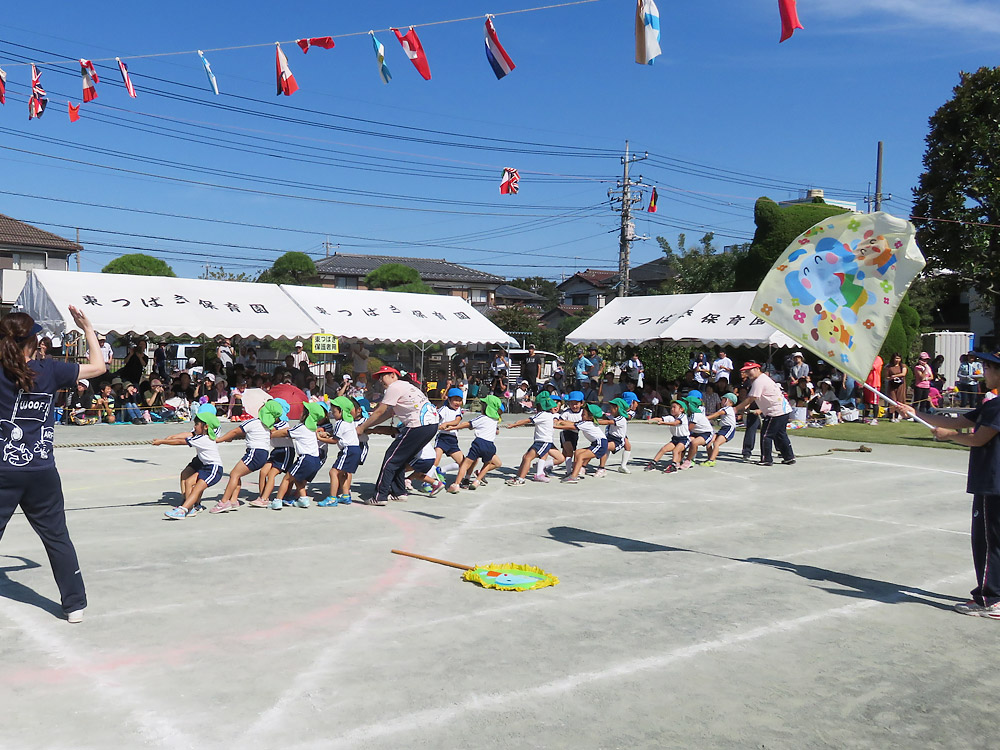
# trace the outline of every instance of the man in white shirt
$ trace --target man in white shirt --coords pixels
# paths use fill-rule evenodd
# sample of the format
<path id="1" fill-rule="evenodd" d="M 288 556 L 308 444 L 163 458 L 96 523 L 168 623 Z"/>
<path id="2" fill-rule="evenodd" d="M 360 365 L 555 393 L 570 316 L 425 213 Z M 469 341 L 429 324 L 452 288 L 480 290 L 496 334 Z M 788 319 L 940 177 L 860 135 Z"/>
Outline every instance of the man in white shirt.
<path id="1" fill-rule="evenodd" d="M 303 348 L 303 341 L 295 341 L 295 351 L 290 355 L 293 360 L 293 364 L 294 368 L 298 368 L 301 362 L 305 362 L 310 365 L 309 355 Z"/>
<path id="2" fill-rule="evenodd" d="M 717 383 L 721 380 L 730 381 L 733 368 L 732 360 L 728 358 L 724 350 L 718 351 L 718 358 L 713 362 L 711 367 L 713 382 Z"/>
<path id="3" fill-rule="evenodd" d="M 113 356 L 113 347 L 107 342 L 106 337 L 102 335 L 98 339 L 103 358 L 106 366 L 110 369 Z"/>
<path id="4" fill-rule="evenodd" d="M 762 457 L 758 464 L 764 466 L 773 466 L 772 445 L 776 445 L 782 457 L 782 464 L 791 465 L 796 463 L 793 449 L 787 434 L 787 426 L 791 413 L 791 408 L 777 383 L 761 371 L 761 365 L 752 361 L 746 363 L 741 369 L 741 374 L 750 386 L 747 398 L 735 407 L 737 413 L 746 410 L 754 401 L 761 412 L 762 422 L 761 451 Z"/>

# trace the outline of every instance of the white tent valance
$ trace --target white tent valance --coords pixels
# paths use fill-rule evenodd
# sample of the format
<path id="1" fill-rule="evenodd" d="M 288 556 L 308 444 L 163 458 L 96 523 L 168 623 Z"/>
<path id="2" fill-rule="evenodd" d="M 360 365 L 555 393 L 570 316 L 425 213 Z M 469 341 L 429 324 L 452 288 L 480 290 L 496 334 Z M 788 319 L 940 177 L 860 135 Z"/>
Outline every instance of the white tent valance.
<path id="1" fill-rule="evenodd" d="M 227 281 L 44 270 L 32 271 L 17 301 L 17 308 L 31 315 L 47 332 L 57 334 L 78 330 L 68 309 L 71 304 L 85 312 L 97 331 L 104 333 L 186 336 L 234 336 L 278 339 L 308 336 L 318 331 L 317 323 L 301 310 L 278 285 Z"/>
<path id="2" fill-rule="evenodd" d="M 320 332 L 335 334 L 342 338 L 377 343 L 462 344 L 493 344 L 516 345 L 515 341 L 462 298 L 453 296 L 281 285 L 282 290 L 316 321 Z"/>
<path id="3" fill-rule="evenodd" d="M 752 313 L 751 306 L 755 295 L 753 291 L 616 298 L 567 336 L 566 343 L 583 344 L 637 345 L 653 341 L 728 346 L 771 346 L 794 348 L 796 344 L 792 339 Z"/>

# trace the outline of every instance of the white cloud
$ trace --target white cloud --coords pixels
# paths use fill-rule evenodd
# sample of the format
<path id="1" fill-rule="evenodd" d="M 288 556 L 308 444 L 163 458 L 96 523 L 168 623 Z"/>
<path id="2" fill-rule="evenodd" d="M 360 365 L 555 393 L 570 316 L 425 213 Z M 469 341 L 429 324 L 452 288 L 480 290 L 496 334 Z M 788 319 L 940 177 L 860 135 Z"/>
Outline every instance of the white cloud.
<path id="1" fill-rule="evenodd" d="M 804 24 L 808 26 L 808 17 L 816 13 L 838 18 L 856 20 L 868 18 L 874 13 L 882 17 L 877 20 L 905 23 L 911 27 L 920 27 L 945 31 L 962 31 L 975 34 L 1000 34 L 1000 9 L 995 1 L 987 2 L 980 0 L 850 0 L 810 0 L 799 4 L 799 12 Z"/>

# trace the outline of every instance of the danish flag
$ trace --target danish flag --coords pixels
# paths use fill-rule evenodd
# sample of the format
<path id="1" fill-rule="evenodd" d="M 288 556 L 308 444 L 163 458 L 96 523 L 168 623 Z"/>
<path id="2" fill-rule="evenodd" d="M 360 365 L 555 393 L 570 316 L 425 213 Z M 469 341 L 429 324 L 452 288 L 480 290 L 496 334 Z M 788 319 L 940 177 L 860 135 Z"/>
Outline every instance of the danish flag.
<path id="1" fill-rule="evenodd" d="M 332 37 L 327 36 L 325 37 L 320 37 L 304 39 L 299 39 L 295 40 L 297 45 L 302 49 L 303 53 L 308 53 L 310 47 L 320 47 L 326 49 L 334 49 L 335 43 Z"/>
<path id="2" fill-rule="evenodd" d="M 411 26 L 406 34 L 401 34 L 398 28 L 391 29 L 402 46 L 404 51 L 422 77 L 426 80 L 431 80 L 431 74 L 428 62 L 421 43 L 416 33 L 415 29 Z"/>

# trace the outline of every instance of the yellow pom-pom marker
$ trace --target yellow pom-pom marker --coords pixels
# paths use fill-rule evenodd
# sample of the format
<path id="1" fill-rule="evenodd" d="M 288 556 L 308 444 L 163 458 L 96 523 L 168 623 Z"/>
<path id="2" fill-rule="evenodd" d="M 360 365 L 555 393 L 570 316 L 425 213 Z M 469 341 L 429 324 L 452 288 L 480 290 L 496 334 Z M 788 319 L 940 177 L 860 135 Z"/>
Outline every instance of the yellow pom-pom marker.
<path id="1" fill-rule="evenodd" d="M 557 577 L 533 566 L 512 563 L 477 565 L 467 565 L 394 549 L 392 553 L 464 570 L 463 579 L 491 589 L 514 591 L 524 591 L 556 585 L 560 581 Z"/>

